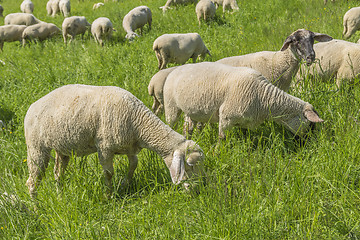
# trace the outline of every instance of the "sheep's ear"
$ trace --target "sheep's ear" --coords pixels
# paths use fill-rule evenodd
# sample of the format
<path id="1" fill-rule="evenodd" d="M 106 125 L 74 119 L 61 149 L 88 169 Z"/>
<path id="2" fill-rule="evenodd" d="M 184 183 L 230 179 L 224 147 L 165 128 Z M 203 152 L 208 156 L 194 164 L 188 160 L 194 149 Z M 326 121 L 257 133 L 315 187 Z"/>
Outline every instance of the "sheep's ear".
<path id="1" fill-rule="evenodd" d="M 282 51 L 286 50 L 293 41 L 294 40 L 293 36 L 289 36 L 289 38 L 288 36 L 284 43 L 281 49 L 279 50 Z"/>
<path id="2" fill-rule="evenodd" d="M 325 34 L 319 33 L 315 33 L 314 31 L 314 40 L 321 42 L 325 42 L 330 41 L 333 39 L 331 36 Z"/>
<path id="3" fill-rule="evenodd" d="M 305 110 L 304 112 L 304 116 L 311 122 L 317 123 L 320 122 L 324 122 L 324 120 L 319 117 L 316 111 L 312 110 Z"/>
<path id="4" fill-rule="evenodd" d="M 185 172 L 184 159 L 184 154 L 181 154 L 179 150 L 176 150 L 173 155 L 173 159 L 170 168 L 169 167 L 171 177 L 174 184 L 179 184 L 181 181 L 183 177 Z"/>

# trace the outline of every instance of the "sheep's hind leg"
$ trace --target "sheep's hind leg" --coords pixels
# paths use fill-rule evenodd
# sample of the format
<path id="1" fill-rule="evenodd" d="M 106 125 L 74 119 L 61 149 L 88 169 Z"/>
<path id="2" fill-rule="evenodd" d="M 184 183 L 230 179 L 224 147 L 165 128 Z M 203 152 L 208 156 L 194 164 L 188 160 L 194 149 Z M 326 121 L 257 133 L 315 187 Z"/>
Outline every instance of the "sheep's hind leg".
<path id="1" fill-rule="evenodd" d="M 70 157 L 68 156 L 63 155 L 57 152 L 56 153 L 54 170 L 54 174 L 57 185 L 57 191 L 59 192 L 61 191 L 62 183 L 65 171 L 69 162 Z"/>

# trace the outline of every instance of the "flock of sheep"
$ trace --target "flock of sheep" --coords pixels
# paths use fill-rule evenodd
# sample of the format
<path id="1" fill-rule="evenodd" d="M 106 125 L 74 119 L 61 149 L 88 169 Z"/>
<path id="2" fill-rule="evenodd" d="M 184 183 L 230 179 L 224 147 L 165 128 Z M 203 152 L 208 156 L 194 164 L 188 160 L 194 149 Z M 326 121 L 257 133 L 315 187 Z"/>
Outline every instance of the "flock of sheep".
<path id="1" fill-rule="evenodd" d="M 51 92 L 31 105 L 25 117 L 24 125 L 28 156 L 29 177 L 27 184 L 31 197 L 36 198 L 36 190 L 51 156 L 51 151 L 55 149 L 55 179 L 60 183 L 73 150 L 79 156 L 86 155 L 97 152 L 105 175 L 105 181 L 110 194 L 112 190 L 111 179 L 114 173 L 113 158 L 115 154 L 127 154 L 130 166 L 127 176 L 121 186 L 126 187 L 130 182 L 138 162 L 137 155 L 144 147 L 156 152 L 163 158 L 169 170 L 173 183 L 178 184 L 195 175 L 201 175 L 202 170 L 201 163 L 205 157 L 201 147 L 189 138 L 198 123 L 218 123 L 219 144 L 225 139 L 225 131 L 237 126 L 244 128 L 255 128 L 267 119 L 272 119 L 297 135 L 303 136 L 318 123 L 323 121 L 311 104 L 287 93 L 291 87 L 293 77 L 300 81 L 303 77 L 297 72 L 301 66 L 303 73 L 314 75 L 325 80 L 336 78 L 339 87 L 343 79 L 354 79 L 360 72 L 360 45 L 342 40 L 334 40 L 328 35 L 299 28 L 288 36 L 279 51 L 265 51 L 224 58 L 214 62 L 195 63 L 198 58 L 210 53 L 198 33 L 173 34 L 164 34 L 155 40 L 153 46 L 158 62 L 159 71 L 150 80 L 148 90 L 154 101 L 151 111 L 138 99 L 128 91 L 114 86 L 91 86 L 75 84 L 61 87 Z M 104 17 L 96 20 L 91 24 L 83 17 L 65 17 L 62 28 L 65 44 L 67 35 L 71 35 L 72 39 L 78 34 L 82 34 L 90 27 L 96 41 L 103 45 L 104 35 L 108 38 L 113 30 L 110 20 Z M 20 13 L 11 18 L 5 17 L 5 24 L 13 24 L 20 19 L 30 27 L 13 25 L 1 26 L 0 39 L 4 40 L 5 27 L 13 26 L 15 32 L 22 32 L 23 41 L 37 37 L 31 33 L 42 31 L 26 30 L 38 26 L 49 32 L 57 33 L 61 30 L 55 26 L 44 28 L 43 23 L 28 13 Z M 127 33 L 126 38 L 133 39 L 139 36 L 135 31 L 147 24 L 151 27 L 152 17 L 150 9 L 145 6 L 140 6 L 130 11 L 124 18 L 123 27 Z M 215 4 L 239 10 L 235 0 L 200 0 L 196 7 L 197 16 L 200 24 L 200 16 L 207 21 L 209 15 L 207 9 L 214 9 Z M 360 11 L 356 14 L 344 14 L 344 37 L 349 38 L 360 26 Z M 184 135 L 172 130 L 182 112 L 185 117 Z M 50 0 L 47 5 L 48 13 L 53 14 L 61 6 L 54 3 L 68 0 Z M 174 4 L 189 2 L 185 0 L 168 0 L 162 10 L 166 11 Z M 163 111 L 169 127 L 158 118 Z M 166 68 L 168 63 L 176 63 L 182 65 Z M 193 59 L 194 64 L 185 64 L 189 58 Z M 314 63 L 315 57 L 319 59 L 319 63 Z M 62 11 L 64 15 L 71 12 Z M 306 66 L 300 64 L 305 60 Z M 41 39 L 46 36 L 36 36 Z M 59 97 L 65 101 L 58 101 Z"/>

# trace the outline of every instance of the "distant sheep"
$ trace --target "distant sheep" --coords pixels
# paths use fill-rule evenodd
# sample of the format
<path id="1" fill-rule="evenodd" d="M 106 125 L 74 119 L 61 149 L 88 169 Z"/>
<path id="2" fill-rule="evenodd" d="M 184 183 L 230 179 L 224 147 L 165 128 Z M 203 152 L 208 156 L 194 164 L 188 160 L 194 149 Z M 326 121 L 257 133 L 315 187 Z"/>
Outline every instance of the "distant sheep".
<path id="1" fill-rule="evenodd" d="M 353 8 L 352 8 L 346 12 L 343 18 L 343 24 L 344 28 L 343 33 L 343 37 L 346 39 L 350 38 L 356 31 L 360 29 L 360 7 L 355 7 Z"/>
<path id="2" fill-rule="evenodd" d="M 232 9 L 234 11 L 238 11 L 239 9 L 238 5 L 236 1 L 237 0 L 211 0 L 216 6 L 217 9 L 220 5 L 221 7 L 222 5 L 223 11 L 224 14 L 227 9 Z"/>
<path id="3" fill-rule="evenodd" d="M 3 17 L 3 13 L 4 9 L 0 4 L 0 17 Z"/>
<path id="4" fill-rule="evenodd" d="M 202 18 L 206 21 L 205 22 L 215 17 L 216 9 L 216 8 L 214 4 L 211 0 L 200 0 L 197 4 L 195 9 L 199 25 L 201 24 L 201 20 Z"/>
<path id="5" fill-rule="evenodd" d="M 171 9 L 171 6 L 182 5 L 194 3 L 197 3 L 198 0 L 167 0 L 166 4 L 162 7 L 159 8 L 162 9 L 164 13 L 169 9 Z"/>
<path id="6" fill-rule="evenodd" d="M 102 46 L 104 45 L 104 41 L 105 39 L 109 40 L 111 37 L 114 30 L 111 22 L 108 18 L 104 17 L 100 17 L 93 21 L 92 25 L 91 26 L 91 32 L 94 37 L 95 41 L 101 45 Z"/>
<path id="7" fill-rule="evenodd" d="M 185 34 L 166 34 L 162 35 L 155 40 L 153 44 L 153 50 L 155 51 L 158 62 L 158 67 L 160 70 L 166 68 L 167 63 L 171 63 L 184 64 L 191 57 L 194 63 L 195 63 L 198 56 L 203 57 L 207 54 L 211 55 L 210 52 L 206 46 L 198 33 L 187 33 Z"/>
<path id="8" fill-rule="evenodd" d="M 55 25 L 56 24 L 43 22 L 38 24 L 32 25 L 26 28 L 23 32 L 22 36 L 23 42 L 23 46 L 25 46 L 27 42 L 30 42 L 36 40 L 42 41 L 46 39 L 50 38 L 58 34 L 61 34 L 61 30 Z"/>
<path id="9" fill-rule="evenodd" d="M 95 3 L 93 6 L 93 10 L 100 8 L 100 7 L 104 6 L 104 3 L 98 2 L 100 3 Z"/>
<path id="10" fill-rule="evenodd" d="M 10 42 L 17 41 L 21 42 L 22 38 L 22 34 L 24 30 L 27 26 L 23 25 L 3 25 L 5 26 L 0 26 L 0 48 L 2 52 L 3 48 L 4 42 Z"/>
<path id="11" fill-rule="evenodd" d="M 215 62 L 202 62 L 204 63 L 188 64 L 178 67 L 168 75 L 164 87 L 164 105 L 166 121 L 173 127 L 182 112 L 191 119 L 194 123 L 201 122 L 219 123 L 219 140 L 225 139 L 225 130 L 238 126 L 242 128 L 254 128 L 269 118 L 283 125 L 292 132 L 297 135 L 302 136 L 308 131 L 315 122 L 322 122 L 312 105 L 286 93 L 273 85 L 259 72 L 253 69 L 244 67 L 234 67 Z M 191 128 L 189 133 L 191 136 Z"/>
<path id="12" fill-rule="evenodd" d="M 51 16 L 52 14 L 52 4 L 53 0 L 49 0 L 46 5 L 47 14 Z"/>
<path id="13" fill-rule="evenodd" d="M 34 9 L 34 5 L 32 1 L 30 0 L 25 0 L 21 3 L 20 8 L 23 13 L 33 13 Z"/>
<path id="14" fill-rule="evenodd" d="M 307 65 L 311 65 L 315 59 L 315 54 L 313 47 L 314 39 L 321 42 L 333 40 L 332 38 L 326 34 L 316 33 L 303 29 L 299 29 L 287 37 L 280 51 L 265 51 L 248 54 L 240 56 L 228 57 L 217 61 L 217 62 L 237 67 L 250 67 L 259 71 L 276 86 L 285 91 L 288 91 L 293 77 L 295 76 L 299 68 L 302 59 L 305 60 Z"/>
<path id="15" fill-rule="evenodd" d="M 32 25 L 43 22 L 39 20 L 32 14 L 28 13 L 12 13 L 5 16 L 4 23 L 4 25 L 24 25 L 28 26 Z"/>
<path id="16" fill-rule="evenodd" d="M 152 14 L 150 9 L 146 6 L 140 6 L 133 9 L 128 13 L 125 16 L 123 20 L 123 27 L 124 29 L 127 33 L 125 37 L 127 39 L 131 40 L 139 36 L 139 35 L 135 33 L 136 29 L 140 28 L 140 33 L 142 36 L 143 26 L 147 23 L 149 27 L 149 29 L 151 29 L 152 19 Z"/>
<path id="17" fill-rule="evenodd" d="M 59 5 L 60 12 L 62 13 L 64 17 L 68 17 L 70 16 L 71 8 L 70 0 L 60 0 Z"/>
<path id="18" fill-rule="evenodd" d="M 49 6 L 50 8 L 51 6 L 51 16 L 53 17 L 57 16 L 55 15 L 60 12 L 60 9 L 59 4 L 60 0 L 51 0 L 48 2 Z M 49 14 L 49 9 L 48 12 Z M 49 3 L 50 2 L 52 3 Z"/>
<path id="19" fill-rule="evenodd" d="M 70 35 L 71 37 L 70 42 L 72 42 L 75 38 L 75 36 L 81 34 L 83 39 L 85 32 L 90 30 L 91 26 L 91 25 L 86 19 L 84 16 L 74 16 L 66 18 L 65 18 L 62 25 L 62 31 L 65 45 L 67 42 L 67 36 Z"/>
<path id="20" fill-rule="evenodd" d="M 142 102 L 129 92 L 118 87 L 106 86 L 66 85 L 51 92 L 38 100 L 29 107 L 24 120 L 24 128 L 27 147 L 27 162 L 29 170 L 29 177 L 26 183 L 32 198 L 36 198 L 37 188 L 45 171 L 51 156 L 51 150 L 54 149 L 56 154 L 54 171 L 56 180 L 59 185 L 69 161 L 74 152 L 76 156 L 82 156 L 97 152 L 100 164 L 102 165 L 106 184 L 108 188 L 108 193 L 112 192 L 112 185 L 111 180 L 114 173 L 113 158 L 115 154 L 126 154 L 130 164 L 127 176 L 122 183 L 123 188 L 129 185 L 138 163 L 137 155 L 144 147 L 156 152 L 163 158 L 169 170 L 173 183 L 178 184 L 201 171 L 201 163 L 204 157 L 202 150 L 195 142 L 188 140 L 165 124 L 148 109 Z"/>

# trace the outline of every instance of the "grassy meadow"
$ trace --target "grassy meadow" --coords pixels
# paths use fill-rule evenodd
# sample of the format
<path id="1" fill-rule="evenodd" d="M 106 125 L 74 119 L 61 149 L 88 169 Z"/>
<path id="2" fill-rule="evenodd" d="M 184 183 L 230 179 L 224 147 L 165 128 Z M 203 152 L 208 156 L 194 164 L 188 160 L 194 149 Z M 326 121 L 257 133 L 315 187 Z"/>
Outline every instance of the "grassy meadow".
<path id="1" fill-rule="evenodd" d="M 90 22 L 103 15 L 111 20 L 116 30 L 112 40 L 103 47 L 98 46 L 92 37 L 78 38 L 72 44 L 65 46 L 61 37 L 22 48 L 18 42 L 4 44 L 4 51 L 0 53 L 0 60 L 5 63 L 0 65 L 0 119 L 5 124 L 0 131 L 0 194 L 4 192 L 17 196 L 15 203 L 3 200 L 0 205 L 0 239 L 360 239 L 360 87 L 347 85 L 340 92 L 334 83 L 312 82 L 307 79 L 290 89 L 292 94 L 314 105 L 320 116 L 324 120 L 305 142 L 299 142 L 289 131 L 269 120 L 254 130 L 234 128 L 227 133 L 227 140 L 214 152 L 217 141 L 217 126 L 206 126 L 202 133 L 195 131 L 194 138 L 205 152 L 206 185 L 200 187 L 198 193 L 184 191 L 182 187 L 173 185 L 168 171 L 162 159 L 155 153 L 145 149 L 139 155 L 139 164 L 130 188 L 109 200 L 104 196 L 105 188 L 101 167 L 96 154 L 81 158 L 73 156 L 68 167 L 62 194 L 57 194 L 53 172 L 54 161 L 51 160 L 45 176 L 38 190 L 39 207 L 36 213 L 25 185 L 28 176 L 26 146 L 24 137 L 23 120 L 29 106 L 41 97 L 60 86 L 76 83 L 95 85 L 114 85 L 128 90 L 151 108 L 152 100 L 147 92 L 148 82 L 157 71 L 157 60 L 151 44 L 159 36 L 165 33 L 198 32 L 213 55 L 205 57 L 205 61 L 215 61 L 225 57 L 266 50 L 279 50 L 287 36 L 297 29 L 302 28 L 327 34 L 340 40 L 342 36 L 342 17 L 348 9 L 360 5 L 356 0 L 330 2 L 325 6 L 322 0 L 258 0 L 254 1 L 238 0 L 240 11 L 222 16 L 222 8 L 217 9 L 217 18 L 212 22 L 199 26 L 196 18 L 194 5 L 182 6 L 170 10 L 164 15 L 159 8 L 165 4 L 166 0 L 120 0 L 116 2 L 110 1 L 94 12 L 91 7 L 99 0 L 71 1 L 71 15 L 85 16 Z M 122 19 L 128 11 L 139 5 L 147 5 L 153 12 L 153 26 L 150 31 L 146 25 L 143 35 L 132 42 L 124 41 L 125 32 L 122 27 Z M 63 17 L 59 15 L 53 18 L 46 15 L 46 0 L 32 0 L 35 5 L 34 15 L 41 20 L 54 23 L 61 28 Z M 126 156 L 115 156 L 114 161 L 115 172 L 113 183 L 116 190 L 127 172 L 128 162 Z M 3 0 L 4 16 L 13 12 L 19 12 L 21 0 Z M 356 42 L 360 36 L 359 32 L 348 41 Z"/>

